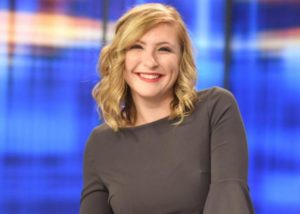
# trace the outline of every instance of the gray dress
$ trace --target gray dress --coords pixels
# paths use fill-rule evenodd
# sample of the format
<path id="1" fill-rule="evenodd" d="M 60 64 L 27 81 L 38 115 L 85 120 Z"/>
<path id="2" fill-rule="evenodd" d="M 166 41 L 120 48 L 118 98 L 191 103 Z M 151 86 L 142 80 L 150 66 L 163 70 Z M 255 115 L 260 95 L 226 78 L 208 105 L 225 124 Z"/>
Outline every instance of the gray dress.
<path id="1" fill-rule="evenodd" d="M 105 124 L 95 128 L 87 141 L 84 158 L 84 183 L 81 198 L 80 214 L 202 214 L 246 214 L 254 213 L 247 184 L 248 158 L 245 131 L 238 107 L 232 94 L 224 89 L 216 87 L 198 92 L 198 99 L 195 110 L 192 115 L 188 116 L 181 125 L 175 127 L 167 117 L 150 123 L 131 128 L 122 128 L 119 132 L 114 132 Z"/>

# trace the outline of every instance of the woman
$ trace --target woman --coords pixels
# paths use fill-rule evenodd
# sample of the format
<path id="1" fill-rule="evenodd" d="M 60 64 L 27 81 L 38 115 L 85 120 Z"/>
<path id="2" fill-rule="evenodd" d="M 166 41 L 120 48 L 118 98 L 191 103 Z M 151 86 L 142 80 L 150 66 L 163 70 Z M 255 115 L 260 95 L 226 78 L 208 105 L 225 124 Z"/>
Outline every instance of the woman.
<path id="1" fill-rule="evenodd" d="M 131 9 L 119 19 L 112 43 L 103 48 L 100 59 L 101 80 L 94 88 L 93 95 L 99 106 L 105 123 L 93 130 L 87 142 L 84 160 L 84 187 L 82 193 L 80 214 L 104 214 L 108 213 L 123 214 L 164 214 L 171 213 L 194 214 L 247 214 L 253 212 L 247 184 L 247 144 L 243 125 L 235 99 L 228 91 L 216 87 L 197 92 L 195 90 L 196 71 L 189 37 L 185 26 L 178 12 L 172 7 L 160 4 L 144 4 Z"/>

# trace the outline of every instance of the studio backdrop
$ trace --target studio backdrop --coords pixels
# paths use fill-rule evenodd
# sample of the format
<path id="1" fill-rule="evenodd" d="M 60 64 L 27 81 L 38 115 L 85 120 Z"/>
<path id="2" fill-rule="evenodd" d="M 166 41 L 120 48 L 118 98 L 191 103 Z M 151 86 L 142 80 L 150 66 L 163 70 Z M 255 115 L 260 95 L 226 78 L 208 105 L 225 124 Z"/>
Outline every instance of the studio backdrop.
<path id="1" fill-rule="evenodd" d="M 97 108 L 91 96 L 91 91 L 98 79 L 96 68 L 100 49 L 112 39 L 115 22 L 121 14 L 134 5 L 150 1 L 131 0 L 1 0 L 0 5 L 0 214 L 29 214 L 78 213 L 82 178 L 82 161 L 84 146 L 90 131 L 102 121 L 98 119 Z M 188 1 L 176 0 L 167 1 L 151 1 L 169 4 L 177 8 L 187 24 L 193 41 L 198 71 L 197 89 L 202 89 L 216 85 L 227 88 L 236 96 L 247 130 L 249 153 L 249 186 L 256 213 L 275 214 L 287 213 L 292 214 L 300 213 L 300 55 L 300 0 L 192 0 Z"/>

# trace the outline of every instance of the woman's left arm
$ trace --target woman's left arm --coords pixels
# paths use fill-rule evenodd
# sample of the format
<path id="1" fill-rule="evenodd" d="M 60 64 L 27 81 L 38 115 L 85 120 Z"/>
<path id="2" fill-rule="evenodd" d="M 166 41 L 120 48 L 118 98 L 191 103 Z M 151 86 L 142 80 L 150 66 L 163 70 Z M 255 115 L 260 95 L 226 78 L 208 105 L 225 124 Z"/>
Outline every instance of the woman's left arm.
<path id="1" fill-rule="evenodd" d="M 224 89 L 219 88 L 215 88 L 211 95 L 208 106 L 208 113 L 210 117 L 211 138 L 210 138 L 211 178 L 211 183 L 209 193 L 205 205 L 204 214 L 253 214 L 254 210 L 252 204 L 249 194 L 249 190 L 247 182 L 248 170 L 248 159 L 247 142 L 244 127 L 238 106 L 234 97 L 231 93 Z"/>

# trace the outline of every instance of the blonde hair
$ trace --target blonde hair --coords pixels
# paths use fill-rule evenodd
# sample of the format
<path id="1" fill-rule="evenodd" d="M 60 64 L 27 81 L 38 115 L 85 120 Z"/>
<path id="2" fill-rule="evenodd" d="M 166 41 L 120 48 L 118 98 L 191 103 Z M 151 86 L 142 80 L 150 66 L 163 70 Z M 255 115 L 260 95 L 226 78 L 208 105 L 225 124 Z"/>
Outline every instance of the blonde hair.
<path id="1" fill-rule="evenodd" d="M 123 76 L 126 49 L 136 42 L 140 38 L 149 30 L 159 24 L 164 23 L 170 24 L 177 29 L 181 50 L 181 59 L 179 67 L 179 74 L 174 86 L 174 98 L 170 105 L 171 114 L 168 119 L 179 119 L 174 124 L 179 124 L 183 122 L 185 116 L 190 115 L 193 111 L 197 96 L 195 88 L 197 74 L 192 51 L 192 47 L 190 39 L 184 23 L 179 13 L 173 7 L 157 3 L 150 3 L 136 6 L 123 15 L 118 21 L 116 26 L 114 38 L 111 43 L 107 45 L 102 49 L 99 61 L 99 67 L 101 79 L 93 89 L 92 94 L 98 105 L 101 110 L 102 116 L 107 125 L 115 131 L 122 127 L 135 124 L 136 118 L 136 111 L 134 103 L 131 96 L 129 87 L 125 81 Z"/>

